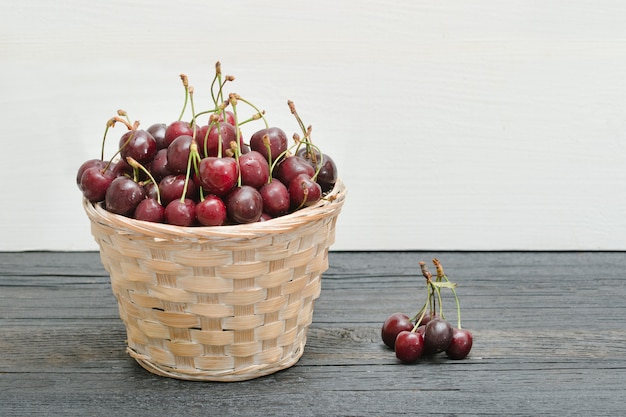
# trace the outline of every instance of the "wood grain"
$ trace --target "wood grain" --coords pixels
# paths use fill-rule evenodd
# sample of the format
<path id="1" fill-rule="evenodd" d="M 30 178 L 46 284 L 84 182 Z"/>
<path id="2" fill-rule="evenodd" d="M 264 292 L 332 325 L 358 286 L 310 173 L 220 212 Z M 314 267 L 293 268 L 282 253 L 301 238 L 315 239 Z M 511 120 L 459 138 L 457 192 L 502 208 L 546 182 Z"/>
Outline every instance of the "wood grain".
<path id="1" fill-rule="evenodd" d="M 0 414 L 9 416 L 44 415 L 76 416 L 81 415 L 155 416 L 184 415 L 359 415 L 565 415 L 600 416 L 621 414 L 626 378 L 625 282 L 626 254 L 618 252 L 332 252 L 303 357 L 293 368 L 259 379 L 238 383 L 192 383 L 154 376 L 138 366 L 124 351 L 124 332 L 106 273 L 99 264 L 98 253 L 0 253 Z M 422 279 L 416 264 L 421 260 L 428 263 L 435 256 L 442 262 L 450 279 L 458 283 L 463 315 L 463 326 L 472 330 L 476 340 L 469 359 L 452 362 L 441 356 L 413 365 L 401 365 L 379 339 L 380 325 L 386 316 L 398 310 L 409 312 L 422 302 Z"/>

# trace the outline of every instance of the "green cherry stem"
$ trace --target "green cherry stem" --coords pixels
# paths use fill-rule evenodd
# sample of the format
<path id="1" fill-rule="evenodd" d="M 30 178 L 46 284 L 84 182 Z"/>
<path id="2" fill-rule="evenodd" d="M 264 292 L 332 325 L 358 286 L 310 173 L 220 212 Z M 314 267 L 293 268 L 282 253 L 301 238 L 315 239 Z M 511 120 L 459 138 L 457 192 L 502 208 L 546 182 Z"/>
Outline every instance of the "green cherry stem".
<path id="1" fill-rule="evenodd" d="M 307 134 L 307 130 L 304 125 L 296 110 L 294 102 L 290 100 L 289 99 L 287 103 L 291 112 L 295 117 L 298 123 L 301 128 L 304 135 L 306 136 Z"/>
<path id="2" fill-rule="evenodd" d="M 180 202 L 183 203 L 185 199 L 191 174 L 192 162 L 196 157 L 199 157 L 197 145 L 195 139 L 191 141 L 190 147 L 190 151 L 186 171 L 186 175 L 182 193 Z M 195 167 L 195 163 L 193 166 Z"/>
<path id="3" fill-rule="evenodd" d="M 133 168 L 134 172 L 134 173 L 138 170 L 142 170 L 149 177 L 153 184 L 157 185 L 155 188 L 156 188 L 157 197 L 157 201 L 160 205 L 161 203 L 161 199 L 160 192 L 158 187 L 158 184 L 153 176 L 147 168 L 146 168 L 133 158 L 129 156 L 125 159 L 132 168 Z"/>
<path id="4" fill-rule="evenodd" d="M 450 284 L 450 288 L 455 300 L 457 311 L 457 325 L 458 329 L 461 329 L 461 317 L 460 302 L 455 289 L 456 284 L 451 283 L 447 277 L 445 273 L 442 264 L 437 258 L 433 258 L 433 264 L 435 265 L 437 272 L 437 280 L 446 282 L 446 283 Z"/>
<path id="5" fill-rule="evenodd" d="M 221 73 L 221 64 L 218 60 L 215 65 L 215 74 L 210 87 L 211 95 L 213 102 L 216 107 L 218 102 L 217 98 L 215 95 L 215 84 L 218 80 L 219 73 L 220 75 Z"/>
<path id="6" fill-rule="evenodd" d="M 106 139 L 109 129 L 114 127 L 116 123 L 116 118 L 112 118 L 107 121 L 106 126 L 103 137 L 101 147 L 101 160 L 104 161 L 104 156 Z"/>
<path id="7" fill-rule="evenodd" d="M 240 146 L 241 132 L 238 126 L 238 114 L 237 110 L 238 100 L 238 96 L 235 94 L 229 94 L 229 102 L 233 110 L 234 121 L 235 123 L 236 137 L 235 144 L 231 143 L 231 148 L 234 152 L 238 165 L 239 163 L 239 158 L 241 151 Z M 239 169 L 238 182 L 238 186 L 241 187 L 242 181 L 241 169 Z"/>
<path id="8" fill-rule="evenodd" d="M 262 113 L 260 112 L 255 113 L 254 115 L 247 119 L 240 122 L 238 122 L 238 126 L 241 126 L 247 123 L 258 120 L 263 118 L 264 112 L 263 110 Z"/>
<path id="9" fill-rule="evenodd" d="M 195 115 L 195 109 L 194 102 L 193 98 L 194 90 L 193 86 L 189 86 L 188 91 L 189 99 L 191 107 L 192 115 L 193 115 L 191 125 L 192 123 L 193 131 L 192 136 L 194 140 L 196 139 L 196 135 L 198 130 Z"/>
<path id="10" fill-rule="evenodd" d="M 183 107 L 180 114 L 178 119 L 179 121 L 183 118 L 188 102 L 189 98 L 189 94 L 188 77 L 184 74 L 180 74 L 181 81 L 182 81 L 185 92 L 184 102 Z"/>
<path id="11" fill-rule="evenodd" d="M 273 170 L 274 166 L 273 161 L 271 150 L 271 146 L 269 136 L 268 134 L 265 134 L 262 139 L 264 145 L 267 151 L 268 159 L 268 163 L 270 170 L 268 177 L 267 183 L 271 183 L 273 176 Z"/>
<path id="12" fill-rule="evenodd" d="M 260 109 L 252 103 L 238 95 L 236 95 L 237 100 L 242 102 L 252 107 L 258 113 L 252 118 L 257 118 L 255 119 L 261 118 L 265 124 L 265 128 L 269 128 L 269 125 L 265 117 L 265 111 Z"/>

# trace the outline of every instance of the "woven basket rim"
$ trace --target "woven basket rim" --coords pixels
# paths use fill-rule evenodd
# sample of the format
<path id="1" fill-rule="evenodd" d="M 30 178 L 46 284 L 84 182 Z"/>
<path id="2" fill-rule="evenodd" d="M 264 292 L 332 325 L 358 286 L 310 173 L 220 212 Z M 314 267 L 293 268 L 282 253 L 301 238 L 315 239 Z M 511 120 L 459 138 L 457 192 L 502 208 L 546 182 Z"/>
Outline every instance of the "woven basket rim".
<path id="1" fill-rule="evenodd" d="M 83 197 L 83 208 L 91 221 L 119 229 L 125 230 L 130 233 L 166 239 L 171 237 L 188 239 L 219 238 L 242 238 L 281 233 L 313 220 L 334 215 L 342 208 L 348 190 L 339 177 L 332 191 L 316 204 L 299 210 L 289 214 L 265 221 L 246 224 L 215 226 L 194 226 L 186 227 L 138 220 L 109 212 L 99 203 L 92 203 Z"/>

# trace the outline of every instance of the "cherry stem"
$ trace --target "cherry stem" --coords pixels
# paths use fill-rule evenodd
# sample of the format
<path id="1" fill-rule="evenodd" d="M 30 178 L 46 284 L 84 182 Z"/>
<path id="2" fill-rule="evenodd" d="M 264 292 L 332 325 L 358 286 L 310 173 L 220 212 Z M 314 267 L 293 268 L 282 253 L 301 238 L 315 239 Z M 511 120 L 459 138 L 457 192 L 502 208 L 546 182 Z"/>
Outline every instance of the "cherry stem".
<path id="1" fill-rule="evenodd" d="M 180 74 L 181 81 L 182 81 L 185 92 L 184 104 L 178 119 L 180 121 L 183 117 L 186 110 L 187 105 L 189 97 L 189 93 L 188 78 L 185 74 Z"/>
<path id="2" fill-rule="evenodd" d="M 193 85 L 188 88 L 190 103 L 193 116 L 194 115 L 191 122 L 193 129 L 192 137 L 195 141 L 196 138 L 197 132 L 197 125 L 195 115 L 195 107 L 193 98 L 194 90 Z"/>
<path id="3" fill-rule="evenodd" d="M 261 111 L 263 112 L 258 112 L 254 114 L 254 115 L 247 119 L 238 123 L 239 126 L 241 126 L 252 121 L 255 121 L 260 119 L 263 118 L 265 111 Z"/>
<path id="4" fill-rule="evenodd" d="M 431 288 L 427 287 L 427 300 L 424 304 L 420 310 L 412 320 L 413 320 L 417 319 L 416 323 L 413 329 L 412 328 L 412 332 L 415 332 L 420 325 L 426 313 L 428 304 L 428 300 L 430 297 L 430 289 Z M 419 319 L 416 318 L 419 316 Z"/>
<path id="5" fill-rule="evenodd" d="M 236 139 L 235 144 L 231 143 L 231 147 L 235 154 L 235 159 L 237 160 L 237 164 L 239 164 L 239 156 L 241 151 L 239 147 L 241 137 L 241 133 L 238 124 L 238 114 L 237 110 L 238 98 L 236 94 L 229 94 L 229 101 L 231 106 L 232 106 L 235 125 L 236 135 Z M 239 169 L 238 182 L 238 186 L 241 187 L 242 181 L 241 169 Z"/>
<path id="6" fill-rule="evenodd" d="M 214 91 L 215 89 L 215 84 L 218 80 L 218 77 L 220 77 L 221 71 L 221 64 L 218 60 L 215 65 L 215 75 L 212 81 L 210 91 L 211 91 L 211 95 L 215 106 L 217 107 L 218 100 L 216 96 Z"/>
<path id="7" fill-rule="evenodd" d="M 198 154 L 197 144 L 194 138 L 190 145 L 190 151 L 187 164 L 185 180 L 181 198 L 181 203 L 184 203 L 185 199 L 191 174 L 192 160 L 194 160 Z M 194 167 L 196 166 L 194 163 Z"/>
<path id="8" fill-rule="evenodd" d="M 290 100 L 288 100 L 288 105 L 291 112 L 295 117 L 302 130 L 303 133 L 306 137 L 307 133 L 307 130 L 304 125 L 296 110 L 294 102 Z"/>
<path id="9" fill-rule="evenodd" d="M 118 116 L 123 117 L 124 117 L 128 124 L 130 125 L 131 123 L 130 119 L 126 111 L 122 109 L 119 109 L 117 112 Z"/>
<path id="10" fill-rule="evenodd" d="M 149 177 L 152 182 L 152 183 L 156 185 L 157 201 L 160 205 L 161 203 L 161 198 L 159 188 L 158 189 L 158 184 L 153 176 L 147 168 L 146 168 L 133 158 L 129 156 L 125 159 L 132 168 L 133 168 L 134 172 L 134 173 L 138 170 L 142 170 Z"/>
<path id="11" fill-rule="evenodd" d="M 304 198 L 300 205 L 294 210 L 296 211 L 300 209 L 305 206 L 306 202 L 308 201 L 308 197 L 309 191 L 304 182 L 302 182 L 301 185 L 302 191 L 303 189 Z"/>
<path id="12" fill-rule="evenodd" d="M 262 138 L 263 143 L 267 151 L 268 157 L 268 164 L 270 168 L 270 170 L 267 183 L 271 183 L 274 165 L 272 159 L 271 146 L 269 136 L 268 134 L 265 134 Z"/>
<path id="13" fill-rule="evenodd" d="M 220 111 L 221 110 L 220 107 L 215 107 L 214 109 L 206 110 L 200 112 L 194 115 L 193 119 L 191 120 L 195 123 L 198 117 L 207 114 L 213 114 Z"/>
<path id="14" fill-rule="evenodd" d="M 115 118 L 110 118 L 107 122 L 103 137 L 101 148 L 101 160 L 104 161 L 104 155 L 106 139 L 109 129 L 114 127 L 116 122 Z"/>
<path id="15" fill-rule="evenodd" d="M 258 116 L 257 119 L 260 118 L 262 119 L 264 123 L 266 128 L 269 128 L 269 125 L 264 115 L 265 115 L 265 111 L 260 109 L 252 103 L 238 95 L 235 95 L 237 100 L 245 103 L 250 106 L 255 110 L 257 111 L 257 113 L 253 118 L 257 116 Z"/>
<path id="16" fill-rule="evenodd" d="M 431 313 L 436 311 L 436 300 L 434 294 L 434 287 L 432 284 L 432 275 L 428 269 L 423 261 L 420 261 L 419 263 L 423 276 L 426 278 L 427 286 L 429 290 L 429 295 L 428 299 Z"/>
<path id="17" fill-rule="evenodd" d="M 305 142 L 307 147 L 307 153 L 311 156 L 311 160 L 315 165 L 316 169 L 315 174 L 311 177 L 315 181 L 323 165 L 323 154 L 320 148 L 310 142 Z M 319 154 L 320 158 L 319 163 L 317 162 L 316 154 Z M 298 148 L 302 142 L 296 147 Z M 313 151 L 310 151 L 312 147 Z"/>

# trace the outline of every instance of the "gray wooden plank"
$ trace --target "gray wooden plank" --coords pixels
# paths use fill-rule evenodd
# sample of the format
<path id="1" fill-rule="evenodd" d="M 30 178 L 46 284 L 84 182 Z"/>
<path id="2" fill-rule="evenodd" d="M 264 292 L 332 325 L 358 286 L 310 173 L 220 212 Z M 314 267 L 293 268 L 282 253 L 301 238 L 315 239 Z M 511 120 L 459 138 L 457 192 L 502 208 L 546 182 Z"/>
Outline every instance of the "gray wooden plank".
<path id="1" fill-rule="evenodd" d="M 303 358 L 292 368 L 261 379 L 237 383 L 196 383 L 157 377 L 142 369 L 124 352 L 124 333 L 106 275 L 95 253 L 0 253 L 0 415 L 8 415 L 213 415 L 416 415 L 421 414 L 462 415 L 619 415 L 626 381 L 625 279 L 626 255 L 622 253 L 449 253 L 351 253 L 330 253 L 330 270 L 324 276 L 322 294 L 315 307 L 314 319 Z M 420 260 L 429 261 L 434 255 L 441 259 L 451 280 L 458 281 L 465 326 L 474 330 L 475 344 L 469 359 L 455 362 L 439 357 L 411 365 L 400 364 L 379 339 L 380 326 L 388 313 L 414 307 L 413 293 L 422 291 L 416 264 Z"/>

